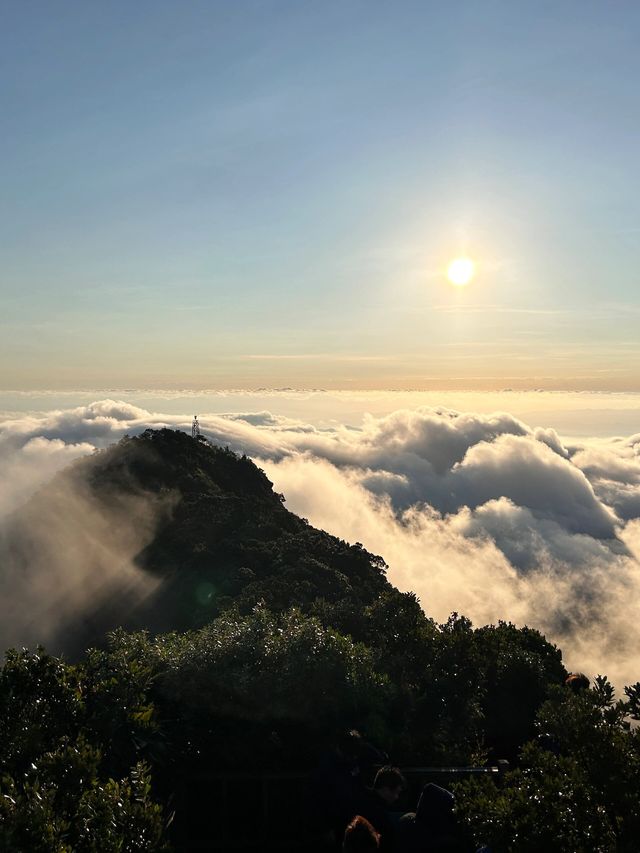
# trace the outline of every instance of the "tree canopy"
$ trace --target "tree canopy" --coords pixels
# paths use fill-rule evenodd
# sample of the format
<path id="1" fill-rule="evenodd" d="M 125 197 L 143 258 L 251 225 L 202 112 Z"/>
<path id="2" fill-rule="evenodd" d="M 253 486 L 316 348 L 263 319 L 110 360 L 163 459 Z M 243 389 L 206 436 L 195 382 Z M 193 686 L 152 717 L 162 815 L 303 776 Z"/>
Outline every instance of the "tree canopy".
<path id="1" fill-rule="evenodd" d="M 171 824 L 177 787 L 202 769 L 311 770 L 329 738 L 356 727 L 400 764 L 467 764 L 506 757 L 513 767 L 498 784 L 489 779 L 461 783 L 457 791 L 459 813 L 475 842 L 491 844 L 493 850 L 632 850 L 640 828 L 640 742 L 631 721 L 640 718 L 640 685 L 629 687 L 624 700 L 617 700 L 605 677 L 577 695 L 566 688 L 561 652 L 535 630 L 506 622 L 477 628 L 457 613 L 442 625 L 427 616 L 413 593 L 400 593 L 386 580 L 384 560 L 314 528 L 288 511 L 264 474 L 250 460 L 173 431 L 146 432 L 74 465 L 64 476 L 83 477 L 100 500 L 125 492 L 176 493 L 172 513 L 139 558 L 141 569 L 160 578 L 159 589 L 124 629 L 118 626 L 72 663 L 39 650 L 8 651 L 0 676 L 0 849 L 42 852 L 162 850 L 179 837 Z"/>

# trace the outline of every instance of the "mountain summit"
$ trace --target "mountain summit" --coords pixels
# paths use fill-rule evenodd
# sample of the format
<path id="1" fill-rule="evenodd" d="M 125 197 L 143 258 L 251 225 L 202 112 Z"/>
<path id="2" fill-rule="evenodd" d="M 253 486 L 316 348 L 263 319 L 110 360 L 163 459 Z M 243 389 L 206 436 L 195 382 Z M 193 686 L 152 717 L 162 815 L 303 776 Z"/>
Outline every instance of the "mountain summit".
<path id="1" fill-rule="evenodd" d="M 149 615 L 154 614 L 154 629 L 199 627 L 233 602 L 242 610 L 249 610 L 260 600 L 276 611 L 296 605 L 306 609 L 316 598 L 360 608 L 374 600 L 389 585 L 384 576 L 385 562 L 357 545 L 351 545 L 321 530 L 317 530 L 285 508 L 284 496 L 274 492 L 272 483 L 250 459 L 178 431 L 149 429 L 138 438 L 128 439 L 93 459 L 93 489 L 117 485 L 121 492 L 131 488 L 172 499 L 168 516 L 161 522 L 151 542 L 135 558 L 141 569 L 163 579 L 151 600 Z"/>
<path id="2" fill-rule="evenodd" d="M 176 430 L 148 430 L 136 437 L 126 437 L 117 444 L 80 460 L 59 474 L 10 519 L 3 536 L 4 584 L 12 583 L 13 597 L 22 602 L 3 637 L 5 645 L 41 642 L 74 654 L 109 630 L 121 625 L 158 631 L 198 628 L 232 605 L 245 613 L 262 600 L 274 611 L 296 606 L 306 609 L 321 601 L 358 611 L 391 587 L 385 577 L 385 563 L 358 544 L 351 545 L 312 526 L 286 509 L 283 496 L 276 493 L 266 475 L 249 459 Z"/>

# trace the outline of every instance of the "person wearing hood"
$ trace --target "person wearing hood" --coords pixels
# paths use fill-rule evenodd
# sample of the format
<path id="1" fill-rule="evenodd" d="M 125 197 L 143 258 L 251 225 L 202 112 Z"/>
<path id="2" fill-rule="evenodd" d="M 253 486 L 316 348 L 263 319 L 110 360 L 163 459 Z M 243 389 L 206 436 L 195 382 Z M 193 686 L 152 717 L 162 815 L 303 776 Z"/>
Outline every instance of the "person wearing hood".
<path id="1" fill-rule="evenodd" d="M 454 813 L 455 798 L 451 792 L 433 783 L 429 783 L 424 787 L 419 799 L 416 812 L 406 814 L 401 819 L 397 835 L 395 849 L 396 853 L 466 853 L 474 849 L 465 842 L 457 825 Z"/>

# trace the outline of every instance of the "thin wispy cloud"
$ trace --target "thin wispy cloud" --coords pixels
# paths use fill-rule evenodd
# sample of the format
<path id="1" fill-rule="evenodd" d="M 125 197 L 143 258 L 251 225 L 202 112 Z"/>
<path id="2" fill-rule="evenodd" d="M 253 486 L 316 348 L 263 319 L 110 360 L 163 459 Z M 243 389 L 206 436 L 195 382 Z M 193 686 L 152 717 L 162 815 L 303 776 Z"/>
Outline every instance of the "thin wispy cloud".
<path id="1" fill-rule="evenodd" d="M 536 308 L 516 307 L 493 304 L 462 305 L 442 304 L 434 304 L 429 306 L 429 310 L 449 314 L 515 314 L 549 316 L 559 316 L 576 313 L 567 309 L 556 309 Z"/>
<path id="2" fill-rule="evenodd" d="M 343 363 L 394 362 L 399 360 L 398 356 L 368 355 L 342 355 L 338 353 L 287 353 L 283 354 L 273 353 L 246 354 L 243 358 L 250 360 L 297 361 L 327 361 Z"/>

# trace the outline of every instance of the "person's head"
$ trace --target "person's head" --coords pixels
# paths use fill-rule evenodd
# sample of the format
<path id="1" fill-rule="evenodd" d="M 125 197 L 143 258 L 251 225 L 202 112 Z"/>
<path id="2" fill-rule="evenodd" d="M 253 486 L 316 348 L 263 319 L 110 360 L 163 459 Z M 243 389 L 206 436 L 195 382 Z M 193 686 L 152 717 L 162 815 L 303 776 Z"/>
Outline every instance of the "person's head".
<path id="1" fill-rule="evenodd" d="M 358 814 L 346 828 L 342 847 L 343 853 L 368 853 L 379 849 L 380 836 L 368 820 Z"/>
<path id="2" fill-rule="evenodd" d="M 455 800 L 454 796 L 450 791 L 432 783 L 427 783 L 422 790 L 418 803 L 416 814 L 416 820 L 429 828 L 434 837 L 446 833 L 451 830 L 454 825 L 453 811 Z"/>
<path id="3" fill-rule="evenodd" d="M 578 693 L 589 688 L 590 682 L 587 676 L 581 672 L 570 673 L 565 680 L 564 684 L 575 693 Z"/>
<path id="4" fill-rule="evenodd" d="M 377 773 L 374 781 L 373 788 L 386 804 L 390 806 L 396 803 L 403 791 L 405 786 L 405 780 L 398 768 L 389 766 L 384 766 Z"/>

